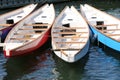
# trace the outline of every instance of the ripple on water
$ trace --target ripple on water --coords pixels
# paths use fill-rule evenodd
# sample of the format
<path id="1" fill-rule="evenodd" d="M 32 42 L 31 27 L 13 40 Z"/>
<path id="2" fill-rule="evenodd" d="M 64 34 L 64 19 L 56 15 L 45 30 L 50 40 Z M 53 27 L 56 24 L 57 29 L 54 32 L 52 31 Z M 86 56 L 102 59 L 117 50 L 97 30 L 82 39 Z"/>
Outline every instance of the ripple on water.
<path id="1" fill-rule="evenodd" d="M 103 52 L 101 48 L 95 47 L 93 47 L 91 48 L 92 52 L 90 52 L 89 59 L 85 67 L 85 69 L 84 76 L 82 80 L 119 80 L 120 78 L 120 63 L 119 65 L 120 61 L 116 60 L 114 57 L 108 56 L 104 53 L 106 52 Z"/>
<path id="2" fill-rule="evenodd" d="M 107 11 L 108 13 L 118 18 L 120 18 L 120 8 L 115 8 L 117 9 L 112 9 Z"/>
<path id="3" fill-rule="evenodd" d="M 6 63 L 7 59 L 5 59 L 3 54 L 4 53 L 0 52 L 0 80 L 3 80 L 4 76 L 6 76 L 8 74 L 5 72 L 6 68 L 5 70 L 5 65 L 4 64 Z"/>
<path id="4" fill-rule="evenodd" d="M 54 60 L 53 60 L 51 55 L 47 56 L 46 54 L 47 58 L 46 60 L 39 63 L 31 69 L 35 70 L 34 71 L 30 73 L 25 75 L 19 79 L 17 80 L 27 80 L 25 79 L 30 80 L 51 80 L 55 79 L 57 74 L 55 73 L 54 66 Z M 41 57 L 37 57 L 37 58 L 39 61 Z M 42 55 L 41 54 L 41 56 L 42 56 Z M 53 73 L 53 71 L 54 71 L 54 72 Z"/>

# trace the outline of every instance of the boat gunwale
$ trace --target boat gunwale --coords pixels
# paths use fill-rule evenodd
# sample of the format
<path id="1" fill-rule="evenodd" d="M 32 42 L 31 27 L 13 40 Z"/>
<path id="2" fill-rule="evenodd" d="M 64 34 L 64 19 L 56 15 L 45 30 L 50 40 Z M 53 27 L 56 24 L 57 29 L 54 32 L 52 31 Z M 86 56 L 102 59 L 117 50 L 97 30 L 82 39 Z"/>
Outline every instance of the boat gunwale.
<path id="1" fill-rule="evenodd" d="M 117 20 L 120 22 L 120 19 L 116 18 L 116 17 L 111 15 L 106 12 L 100 10 L 94 7 L 90 6 L 86 4 L 84 4 L 83 7 L 85 7 L 85 5 L 86 5 L 95 10 L 99 13 L 100 11 L 100 14 L 104 14 Z M 120 42 L 120 40 L 117 40 L 111 37 L 104 33 L 100 30 L 98 30 L 95 26 L 97 25 L 92 25 L 88 19 L 85 18 L 86 22 L 90 25 L 92 26 L 89 27 L 92 27 L 96 30 L 105 35 L 105 36 L 110 38 L 111 39 L 117 41 L 115 42 Z M 82 10 L 84 14 L 86 13 Z M 120 25 L 120 24 L 116 24 L 119 25 Z"/>

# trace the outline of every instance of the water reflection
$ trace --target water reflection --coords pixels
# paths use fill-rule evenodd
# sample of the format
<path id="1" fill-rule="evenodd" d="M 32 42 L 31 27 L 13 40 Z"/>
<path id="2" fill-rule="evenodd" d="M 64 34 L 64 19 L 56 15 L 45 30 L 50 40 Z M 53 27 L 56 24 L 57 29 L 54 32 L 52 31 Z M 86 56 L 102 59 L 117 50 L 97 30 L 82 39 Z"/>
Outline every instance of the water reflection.
<path id="1" fill-rule="evenodd" d="M 47 66 L 41 63 L 44 62 L 46 59 L 47 61 L 47 55 L 49 55 L 46 51 L 48 50 L 41 52 L 36 53 L 40 55 L 34 55 L 34 52 L 32 55 L 21 57 L 17 57 L 8 59 L 5 65 L 5 67 L 7 74 L 5 78 L 4 76 L 4 80 L 15 80 L 21 77 L 26 74 L 30 73 L 36 70 L 45 66 Z M 35 67 L 36 66 L 38 67 Z"/>
<path id="2" fill-rule="evenodd" d="M 84 72 L 84 65 L 85 67 L 87 60 L 88 62 L 88 56 L 89 58 L 88 53 L 87 55 L 78 61 L 74 63 L 68 63 L 59 58 L 55 55 L 54 56 L 55 61 L 56 69 L 55 69 L 58 74 L 59 72 L 59 75 L 57 79 L 58 80 L 74 80 L 72 79 L 76 80 L 80 79 L 79 80 L 81 79 Z"/>
<path id="3" fill-rule="evenodd" d="M 84 76 L 82 80 L 119 80 L 120 76 L 119 71 L 120 73 L 120 60 L 116 60 L 113 56 L 107 56 L 106 53 L 100 48 L 95 46 L 90 49 L 91 52 L 89 56 L 89 60 L 86 65 L 85 68 Z"/>
<path id="4" fill-rule="evenodd" d="M 6 74 L 8 73 L 4 71 L 6 70 L 4 64 L 6 63 L 7 59 L 4 58 L 4 56 L 0 50 L 0 80 L 3 80 L 4 76 L 8 75 Z"/>
<path id="5" fill-rule="evenodd" d="M 51 59 L 50 55 L 51 56 L 50 54 L 51 52 L 49 48 L 50 46 L 50 42 L 47 43 L 39 49 L 33 52 L 29 55 L 21 56 L 20 58 L 20 56 L 7 59 L 6 63 L 4 63 L 5 68 L 4 66 L 5 71 L 7 74 L 5 75 L 3 80 L 17 80 L 21 79 L 19 80 L 27 79 L 32 80 L 32 78 L 36 78 L 40 77 L 38 78 L 43 77 L 40 73 L 36 74 L 38 73 L 36 72 L 40 70 L 43 74 L 43 72 L 47 72 L 47 71 L 49 72 L 49 69 L 48 68 L 48 67 L 52 65 L 52 60 L 49 59 Z M 48 70 L 45 71 L 41 71 L 45 68 L 46 68 L 48 69 Z M 35 73 L 35 75 L 32 74 Z M 34 79 L 37 80 L 39 79 Z M 48 75 L 47 73 L 46 75 Z"/>

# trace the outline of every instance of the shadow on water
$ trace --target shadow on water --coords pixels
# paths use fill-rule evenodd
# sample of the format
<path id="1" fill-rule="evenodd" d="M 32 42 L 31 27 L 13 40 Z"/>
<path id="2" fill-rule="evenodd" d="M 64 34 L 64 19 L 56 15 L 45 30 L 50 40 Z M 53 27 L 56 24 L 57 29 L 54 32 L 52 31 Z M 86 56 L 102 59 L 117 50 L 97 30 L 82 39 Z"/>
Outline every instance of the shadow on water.
<path id="1" fill-rule="evenodd" d="M 120 52 L 112 49 L 113 48 L 111 48 L 107 46 L 106 46 L 100 42 L 99 42 L 96 40 L 93 44 L 93 46 L 98 46 L 104 53 L 106 55 L 110 57 L 112 57 L 120 61 Z"/>
<path id="2" fill-rule="evenodd" d="M 59 58 L 58 59 L 58 55 L 57 57 L 54 53 L 53 56 L 53 57 L 55 61 L 55 70 L 58 75 L 58 76 L 57 80 L 74 80 L 72 79 L 76 80 L 80 80 L 82 77 L 82 75 L 84 71 L 84 66 L 85 66 L 87 61 L 88 61 L 89 54 L 85 55 L 83 58 L 78 61 L 74 63 L 68 63 Z"/>
<path id="3" fill-rule="evenodd" d="M 6 70 L 5 71 L 7 74 L 4 78 L 3 80 L 15 80 L 19 79 L 25 75 L 33 72 L 45 66 L 46 66 L 48 65 L 44 65 L 43 62 L 45 62 L 47 59 L 49 55 L 50 57 L 49 45 L 50 47 L 50 43 L 49 41 L 43 46 L 41 47 L 43 48 L 40 48 L 37 50 L 28 55 L 21 56 L 9 58 L 4 65 Z"/>
<path id="4" fill-rule="evenodd" d="M 116 57 L 110 56 L 109 56 L 105 53 L 109 53 L 105 51 L 101 48 L 95 45 L 92 45 L 89 51 L 90 52 L 89 56 L 89 60 L 88 60 L 84 69 L 84 71 L 83 76 L 81 80 L 119 80 L 120 76 L 120 60 L 115 58 Z M 115 52 L 110 52 L 113 53 Z M 117 54 L 116 56 L 118 56 Z M 78 78 L 77 80 L 79 80 Z"/>
<path id="5" fill-rule="evenodd" d="M 107 56 L 113 57 L 114 58 L 120 61 L 120 52 L 117 51 L 110 48 L 106 46 L 101 43 L 100 42 L 100 46 Z"/>

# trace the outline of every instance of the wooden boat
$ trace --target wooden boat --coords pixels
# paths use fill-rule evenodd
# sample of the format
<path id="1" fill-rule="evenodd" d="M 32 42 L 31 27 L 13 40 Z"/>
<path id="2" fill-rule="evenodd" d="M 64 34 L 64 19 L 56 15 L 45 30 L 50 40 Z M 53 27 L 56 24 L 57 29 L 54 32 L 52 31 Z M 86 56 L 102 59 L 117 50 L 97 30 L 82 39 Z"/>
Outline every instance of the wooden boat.
<path id="1" fill-rule="evenodd" d="M 89 41 L 89 28 L 87 24 L 79 12 L 78 12 L 74 6 L 68 7 L 70 6 L 66 6 L 60 14 L 59 14 L 54 23 L 51 31 L 52 39 L 52 49 L 53 51 L 57 56 L 65 61 L 70 63 L 75 62 L 82 58 L 84 56 L 85 56 L 88 51 L 90 42 Z"/>
<path id="2" fill-rule="evenodd" d="M 94 35 L 98 36 L 96 37 L 98 41 L 109 47 L 113 49 L 113 50 L 120 51 L 120 47 L 119 49 L 120 43 L 120 20 L 115 17 L 114 17 L 111 15 L 106 13 L 91 6 L 87 4 L 83 5 L 81 5 L 81 12 L 86 19 L 86 20 L 90 26 L 91 29 L 94 34 Z"/>
<path id="3" fill-rule="evenodd" d="M 48 40 L 52 24 L 53 24 L 55 16 L 55 12 L 53 4 L 45 4 L 45 5 L 38 9 L 38 10 L 31 14 L 27 17 L 21 21 L 15 26 L 12 29 L 7 36 L 5 40 L 3 48 L 4 54 L 7 57 L 9 57 L 21 55 L 28 54 L 28 53 L 33 51 L 39 48 L 40 47 Z"/>
<path id="4" fill-rule="evenodd" d="M 0 15 L 0 34 L 2 42 L 3 42 L 8 33 L 12 28 L 15 24 L 16 24 L 21 20 L 31 13 L 35 8 L 37 5 L 38 4 L 31 4 L 26 6 L 25 6 L 21 8 L 19 8 L 17 9 L 4 14 Z"/>

